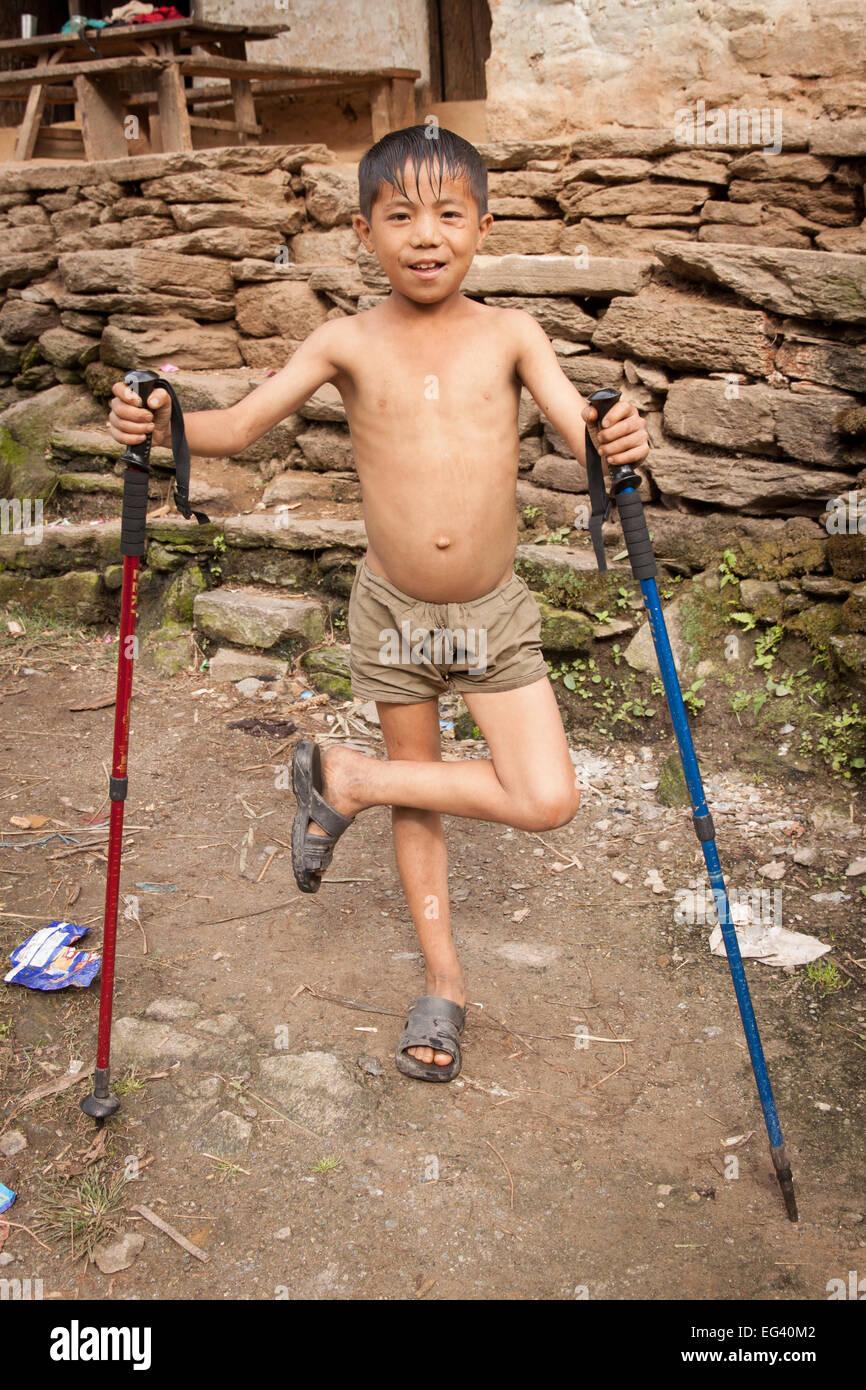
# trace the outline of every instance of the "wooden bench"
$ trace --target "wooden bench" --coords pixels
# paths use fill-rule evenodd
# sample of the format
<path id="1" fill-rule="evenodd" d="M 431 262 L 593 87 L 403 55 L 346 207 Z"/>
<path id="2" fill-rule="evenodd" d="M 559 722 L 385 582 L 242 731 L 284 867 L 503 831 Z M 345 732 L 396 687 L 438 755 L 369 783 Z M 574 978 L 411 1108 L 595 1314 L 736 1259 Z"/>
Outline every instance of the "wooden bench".
<path id="1" fill-rule="evenodd" d="M 101 55 L 97 59 L 78 35 L 51 35 L 0 42 L 0 52 L 36 59 L 33 67 L 0 72 L 0 97 L 26 95 L 28 101 L 13 155 L 16 160 L 32 159 L 46 105 L 75 102 L 80 110 L 85 159 L 102 160 L 129 155 L 128 115 L 144 108 L 153 138 L 157 119 L 162 151 L 193 150 L 193 127 L 227 132 L 243 144 L 255 139 L 262 132 L 256 117 L 255 98 L 302 92 L 370 90 L 374 140 L 393 129 L 414 123 L 414 83 L 421 73 L 412 69 L 340 70 L 312 69 L 247 59 L 246 41 L 270 38 L 285 31 L 286 26 L 246 26 L 174 20 L 89 31 L 88 38 Z M 190 114 L 190 108 L 231 108 L 231 119 Z M 218 79 L 213 83 L 185 88 L 186 76 Z"/>

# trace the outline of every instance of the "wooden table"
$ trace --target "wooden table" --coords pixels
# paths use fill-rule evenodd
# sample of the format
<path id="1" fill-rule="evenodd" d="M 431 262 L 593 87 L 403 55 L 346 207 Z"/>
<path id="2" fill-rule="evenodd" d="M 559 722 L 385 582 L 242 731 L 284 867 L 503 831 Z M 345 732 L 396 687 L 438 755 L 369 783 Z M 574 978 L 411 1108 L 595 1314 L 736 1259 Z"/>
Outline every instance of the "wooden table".
<path id="1" fill-rule="evenodd" d="M 0 96 L 28 96 L 14 154 L 16 160 L 32 159 L 45 105 L 76 102 L 80 108 L 85 155 L 89 161 L 128 156 L 127 121 L 129 112 L 140 106 L 158 117 L 162 149 L 167 152 L 192 150 L 192 127 L 231 132 L 244 144 L 262 132 L 256 118 L 253 81 L 258 95 L 326 89 L 349 90 L 362 87 L 370 89 L 374 140 L 394 128 L 414 123 L 414 82 L 421 74 L 412 69 L 340 70 L 302 68 L 247 59 L 245 42 L 267 39 L 286 31 L 287 25 L 245 26 L 181 19 L 87 31 L 88 46 L 77 33 L 0 41 L 0 52 L 35 60 L 30 67 L 0 73 Z M 232 120 L 190 115 L 188 105 L 232 106 Z M 127 91 L 130 75 L 143 73 L 154 79 L 152 90 Z M 212 77 L 223 82 L 186 89 L 185 76 Z"/>

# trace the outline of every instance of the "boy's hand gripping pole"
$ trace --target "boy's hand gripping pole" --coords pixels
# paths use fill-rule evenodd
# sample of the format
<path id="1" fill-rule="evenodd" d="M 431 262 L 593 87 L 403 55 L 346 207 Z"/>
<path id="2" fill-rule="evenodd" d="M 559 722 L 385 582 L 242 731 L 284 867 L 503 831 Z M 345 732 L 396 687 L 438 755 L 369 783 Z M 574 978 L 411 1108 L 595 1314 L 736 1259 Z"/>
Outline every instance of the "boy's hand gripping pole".
<path id="1" fill-rule="evenodd" d="M 712 817 L 707 807 L 702 782 L 656 583 L 657 569 L 639 489 L 641 478 L 629 464 L 611 467 L 612 491 L 620 516 L 632 571 L 641 588 L 692 806 L 694 829 L 702 848 L 720 922 L 727 957 L 769 1139 L 771 1155 L 789 1219 L 796 1222 L 798 1215 L 790 1165 L 788 1160 L 718 854 Z M 600 528 L 609 514 L 612 500 L 605 485 L 601 459 L 588 427 L 586 431 L 586 466 L 593 511 L 590 529 L 600 570 L 607 569 Z M 596 409 L 598 429 L 602 427 L 605 414 L 621 395 L 610 388 L 593 393 L 588 403 Z"/>

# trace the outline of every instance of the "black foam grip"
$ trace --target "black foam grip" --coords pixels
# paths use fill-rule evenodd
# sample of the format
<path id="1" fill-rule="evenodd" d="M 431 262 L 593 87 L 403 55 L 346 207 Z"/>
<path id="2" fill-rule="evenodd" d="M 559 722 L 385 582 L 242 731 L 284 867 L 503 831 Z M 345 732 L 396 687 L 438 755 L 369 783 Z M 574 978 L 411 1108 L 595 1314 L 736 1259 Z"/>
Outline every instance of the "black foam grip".
<path id="1" fill-rule="evenodd" d="M 650 539 L 642 502 L 637 491 L 628 491 L 618 494 L 616 500 L 634 578 L 639 580 L 657 577 L 657 566 Z"/>
<path id="2" fill-rule="evenodd" d="M 128 445 L 120 460 L 138 470 L 148 470 L 150 465 L 151 437 L 149 433 L 141 443 Z"/>
<path id="3" fill-rule="evenodd" d="M 139 397 L 141 406 L 147 410 L 150 395 L 159 386 L 163 384 L 157 374 L 149 370 L 135 371 L 125 373 L 124 381 Z M 129 445 L 120 461 L 142 470 L 148 469 L 149 465 L 152 439 L 149 433 L 140 443 Z"/>
<path id="4" fill-rule="evenodd" d="M 590 395 L 589 404 L 593 406 L 596 411 L 596 427 L 601 429 L 607 412 L 620 398 L 620 392 L 612 388 L 603 388 Z"/>
<path id="5" fill-rule="evenodd" d="M 130 467 L 124 471 L 124 485 L 121 527 L 121 553 L 125 556 L 143 556 L 145 549 L 149 473 Z"/>

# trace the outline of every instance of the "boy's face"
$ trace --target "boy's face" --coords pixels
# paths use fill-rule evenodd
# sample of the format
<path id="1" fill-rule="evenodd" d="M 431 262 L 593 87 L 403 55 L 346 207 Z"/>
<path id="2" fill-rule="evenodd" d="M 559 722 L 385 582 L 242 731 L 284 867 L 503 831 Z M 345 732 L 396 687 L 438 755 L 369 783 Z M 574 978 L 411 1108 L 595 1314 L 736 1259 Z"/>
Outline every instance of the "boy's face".
<path id="1" fill-rule="evenodd" d="M 437 176 L 432 185 L 426 165 L 421 167 L 419 180 L 408 162 L 402 173 L 407 196 L 388 183 L 382 183 L 371 211 L 371 222 L 357 214 L 352 222 L 366 250 L 376 254 L 395 292 L 419 304 L 437 303 L 458 291 L 476 252 L 480 250 L 494 220 L 489 212 L 479 220 L 478 209 L 465 178 L 443 177 L 440 188 Z"/>

